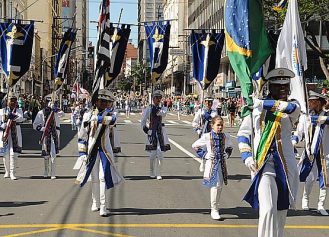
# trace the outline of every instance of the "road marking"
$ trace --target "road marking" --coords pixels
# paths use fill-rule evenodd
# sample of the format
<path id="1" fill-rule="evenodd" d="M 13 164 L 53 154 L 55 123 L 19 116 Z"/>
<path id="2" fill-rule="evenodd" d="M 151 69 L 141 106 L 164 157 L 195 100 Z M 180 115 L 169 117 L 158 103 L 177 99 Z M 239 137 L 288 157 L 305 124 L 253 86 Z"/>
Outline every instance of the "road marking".
<path id="1" fill-rule="evenodd" d="M 120 111 L 120 115 L 127 115 L 125 113 L 121 112 Z"/>
<path id="2" fill-rule="evenodd" d="M 84 228 L 77 227 L 73 227 L 71 228 L 67 228 L 71 230 L 75 230 L 79 231 L 92 233 L 105 235 L 109 236 L 122 237 L 134 237 L 130 235 L 127 235 L 116 233 L 107 232 L 103 231 L 95 230 Z"/>
<path id="3" fill-rule="evenodd" d="M 168 120 L 166 121 L 172 124 L 179 124 L 177 122 L 170 120 Z"/>
<path id="4" fill-rule="evenodd" d="M 169 138 L 170 139 L 168 139 L 170 143 L 171 143 L 180 150 L 184 153 L 189 156 L 195 160 L 200 163 L 202 162 L 200 158 L 197 157 L 187 150 L 180 145 L 176 142 Z"/>
<path id="5" fill-rule="evenodd" d="M 188 124 L 192 124 L 190 121 L 182 120 L 182 122 Z"/>
<path id="6" fill-rule="evenodd" d="M 41 231 L 54 231 L 55 228 L 60 229 L 65 229 L 87 227 L 102 227 L 123 228 L 256 228 L 259 226 L 255 224 L 245 225 L 247 224 L 192 224 L 194 223 L 188 224 L 177 224 L 173 223 L 173 224 L 168 223 L 148 224 L 149 223 L 141 224 L 131 224 L 125 223 L 127 224 L 28 224 L 6 225 L 0 225 L 0 229 L 26 228 L 50 228 L 45 230 L 38 230 Z M 329 225 L 286 225 L 284 229 L 308 229 L 313 230 L 311 229 L 318 230 L 320 229 L 325 230 L 329 230 Z M 13 236 L 19 236 L 17 235 L 9 235 L 6 237 Z"/>
<path id="7" fill-rule="evenodd" d="M 171 113 L 167 113 L 167 114 L 172 116 L 176 116 L 176 114 Z"/>
<path id="8" fill-rule="evenodd" d="M 131 124 L 132 124 L 132 121 L 130 120 L 124 120 L 124 123 Z"/>
<path id="9" fill-rule="evenodd" d="M 31 231 L 22 233 L 14 234 L 6 235 L 2 237 L 12 237 L 21 236 L 35 234 L 48 232 L 60 230 L 64 229 L 66 228 L 58 227 L 54 227 L 56 228 L 51 228 L 40 230 Z"/>

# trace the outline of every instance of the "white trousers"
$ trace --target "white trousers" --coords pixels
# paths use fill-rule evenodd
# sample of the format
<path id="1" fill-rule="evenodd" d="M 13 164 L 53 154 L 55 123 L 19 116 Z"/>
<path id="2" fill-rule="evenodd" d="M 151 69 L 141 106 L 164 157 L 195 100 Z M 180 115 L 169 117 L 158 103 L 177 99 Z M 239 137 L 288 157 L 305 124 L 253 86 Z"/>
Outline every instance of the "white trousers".
<path id="1" fill-rule="evenodd" d="M 18 153 L 15 153 L 13 150 L 12 143 L 11 145 L 11 140 L 9 140 L 9 144 L 8 145 L 9 147 L 5 154 L 4 153 L 3 161 L 5 169 L 5 173 L 6 175 L 10 174 L 11 176 L 15 176 L 16 168 L 17 163 L 16 162 L 18 158 Z"/>
<path id="2" fill-rule="evenodd" d="M 219 163 L 218 174 L 218 181 L 216 186 L 210 188 L 210 202 L 211 210 L 219 210 L 219 201 L 223 185 L 223 176 L 220 164 Z"/>
<path id="3" fill-rule="evenodd" d="M 99 154 L 98 154 L 93 168 L 91 173 L 92 191 L 92 200 L 93 204 L 102 209 L 104 209 L 108 207 L 107 202 L 108 202 L 107 197 L 108 195 L 106 190 L 106 186 L 104 174 L 101 161 L 100 160 Z"/>
<path id="4" fill-rule="evenodd" d="M 159 146 L 156 150 L 149 151 L 150 165 L 150 176 L 161 176 L 161 168 L 163 161 L 163 155 L 161 150 Z"/>
<path id="5" fill-rule="evenodd" d="M 284 227 L 286 220 L 287 210 L 280 210 L 282 211 L 277 210 L 278 191 L 277 186 L 274 175 L 263 174 L 261 178 L 258 191 L 259 203 L 259 214 L 258 233 L 258 237 L 283 237 L 284 233 Z"/>
<path id="6" fill-rule="evenodd" d="M 50 171 L 50 175 L 51 177 L 55 177 L 56 175 L 56 163 L 55 161 L 57 156 L 56 151 L 55 144 L 52 138 L 51 141 L 51 146 L 50 155 L 46 156 L 44 156 L 44 175 L 46 178 L 49 174 L 49 169 Z"/>
<path id="7" fill-rule="evenodd" d="M 308 206 L 310 193 L 311 193 L 313 185 L 316 181 L 318 176 L 318 170 L 316 162 L 315 162 L 309 175 L 306 179 L 304 187 L 303 198 L 302 202 L 303 204 Z M 318 209 L 324 209 L 324 206 L 327 192 L 327 188 L 320 188 L 318 204 Z"/>

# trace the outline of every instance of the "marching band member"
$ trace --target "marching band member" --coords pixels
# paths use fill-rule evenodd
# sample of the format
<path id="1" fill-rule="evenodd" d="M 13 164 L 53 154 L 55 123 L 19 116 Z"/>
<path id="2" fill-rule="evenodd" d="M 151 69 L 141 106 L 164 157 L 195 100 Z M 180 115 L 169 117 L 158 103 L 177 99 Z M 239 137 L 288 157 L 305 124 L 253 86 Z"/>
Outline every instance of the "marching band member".
<path id="1" fill-rule="evenodd" d="M 200 108 L 195 114 L 195 116 L 192 122 L 192 126 L 200 137 L 202 136 L 202 134 L 210 132 L 211 130 L 210 122 L 212 118 L 218 115 L 217 110 L 213 110 L 212 108 L 213 102 L 214 99 L 211 97 L 206 97 L 204 101 L 205 101 L 205 108 Z"/>
<path id="2" fill-rule="evenodd" d="M 221 219 L 219 212 L 219 200 L 223 185 L 223 184 L 227 185 L 227 178 L 228 176 L 227 171 L 226 160 L 231 154 L 233 149 L 232 147 L 233 145 L 229 134 L 223 132 L 224 124 L 223 118 L 219 116 L 215 116 L 211 121 L 211 125 L 212 129 L 211 132 L 203 134 L 192 146 L 198 153 L 199 156 L 199 152 L 206 153 L 201 155 L 201 157 L 205 157 L 204 179 L 203 183 L 205 186 L 210 188 L 210 195 L 211 217 L 212 219 L 217 220 Z"/>
<path id="3" fill-rule="evenodd" d="M 302 201 L 302 210 L 309 210 L 309 196 L 311 192 L 313 184 L 315 183 L 318 178 L 319 182 L 320 190 L 317 210 L 322 215 L 327 216 L 329 215 L 324 206 L 327 190 L 329 186 L 329 180 L 328 176 L 329 168 L 329 125 L 329 113 L 324 111 L 323 108 L 326 103 L 327 97 L 313 91 L 309 91 L 309 107 L 310 111 L 308 120 L 304 114 L 299 121 L 296 131 L 292 137 L 292 141 L 294 145 L 301 141 L 305 136 L 305 140 L 309 141 L 309 147 L 305 148 L 303 155 L 299 162 L 300 170 L 300 181 L 305 183 Z M 307 128 L 311 128 L 311 133 L 306 136 L 305 129 L 310 130 Z"/>
<path id="4" fill-rule="evenodd" d="M 39 142 L 42 147 L 42 155 L 44 158 L 44 177 L 47 178 L 49 177 L 49 171 L 50 173 L 51 179 L 56 179 L 56 158 L 59 153 L 60 145 L 60 117 L 64 116 L 64 112 L 59 109 L 55 103 L 47 102 L 46 98 L 46 104 L 45 108 L 39 111 L 33 123 L 33 128 L 37 131 L 43 132 L 41 138 Z"/>
<path id="5" fill-rule="evenodd" d="M 23 114 L 22 110 L 18 108 L 17 101 L 17 97 L 11 93 L 8 98 L 8 106 L 0 110 L 0 135 L 1 133 L 0 149 L 4 156 L 3 160 L 4 164 L 5 170 L 4 178 L 11 178 L 12 181 L 17 179 L 15 175 L 16 162 L 18 158 L 18 154 L 22 152 L 22 139 L 21 128 L 19 124 L 24 121 Z"/>
<path id="6" fill-rule="evenodd" d="M 159 89 L 153 92 L 152 98 L 153 104 L 144 109 L 142 116 L 141 123 L 141 127 L 147 136 L 146 146 L 145 150 L 149 152 L 150 162 L 150 177 L 160 180 L 162 179 L 161 172 L 161 168 L 163 161 L 163 156 L 162 152 L 165 152 L 171 149 L 165 127 L 164 126 L 163 119 L 166 115 L 167 111 L 167 107 L 161 107 L 160 104 L 163 94 Z"/>
<path id="7" fill-rule="evenodd" d="M 114 114 L 110 115 L 111 112 L 107 109 L 110 103 L 114 103 L 115 99 L 109 90 L 104 89 L 100 89 L 98 95 L 95 109 L 85 112 L 80 130 L 78 134 L 79 158 L 75 166 L 76 169 L 80 169 L 77 177 L 77 181 L 82 188 L 91 174 L 92 190 L 92 202 L 91 211 L 99 211 L 100 216 L 109 216 L 109 211 L 107 210 L 108 202 L 108 192 L 105 190 L 115 187 L 125 180 L 116 169 L 114 162 L 114 157 L 110 140 L 110 126 L 114 124 L 116 120 L 116 116 Z"/>
<path id="8" fill-rule="evenodd" d="M 259 210 L 258 237 L 282 237 L 288 208 L 295 208 L 298 185 L 298 172 L 291 137 L 293 125 L 297 120 L 300 113 L 300 107 L 297 101 L 288 101 L 290 78 L 294 78 L 294 73 L 288 69 L 278 68 L 268 73 L 266 77 L 269 81 L 269 94 L 267 98 L 263 100 L 254 98 L 253 115 L 253 123 L 250 115 L 244 118 L 238 133 L 238 139 L 241 156 L 245 164 L 250 170 L 253 178 L 251 187 L 244 198 L 252 207 Z M 253 131 L 254 135 L 253 143 L 254 145 L 254 158 L 251 151 L 251 140 Z"/>

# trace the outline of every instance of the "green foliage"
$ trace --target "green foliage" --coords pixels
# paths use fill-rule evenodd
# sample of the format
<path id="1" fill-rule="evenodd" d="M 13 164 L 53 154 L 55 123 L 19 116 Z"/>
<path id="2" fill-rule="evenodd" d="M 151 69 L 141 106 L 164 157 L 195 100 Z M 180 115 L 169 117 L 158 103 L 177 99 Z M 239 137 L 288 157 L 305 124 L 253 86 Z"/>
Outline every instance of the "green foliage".
<path id="1" fill-rule="evenodd" d="M 302 23 L 311 20 L 329 20 L 329 0 L 298 0 L 298 4 L 300 17 Z M 287 7 L 289 3 L 287 4 L 285 9 L 280 12 L 275 12 L 272 7 L 279 2 L 279 0 L 275 1 L 269 0 L 263 0 L 263 9 L 265 18 L 268 23 L 268 27 L 270 28 L 276 25 L 278 28 L 282 26 L 286 13 Z"/>
<path id="2" fill-rule="evenodd" d="M 150 81 L 150 69 L 144 65 L 139 63 L 135 64 L 137 65 L 134 65 L 131 71 L 131 76 L 127 77 L 124 77 L 118 80 L 118 89 L 126 91 L 130 91 L 134 89 L 133 87 L 135 84 L 135 90 L 141 84 L 145 83 L 145 70 L 147 75 L 146 79 L 148 84 Z"/>

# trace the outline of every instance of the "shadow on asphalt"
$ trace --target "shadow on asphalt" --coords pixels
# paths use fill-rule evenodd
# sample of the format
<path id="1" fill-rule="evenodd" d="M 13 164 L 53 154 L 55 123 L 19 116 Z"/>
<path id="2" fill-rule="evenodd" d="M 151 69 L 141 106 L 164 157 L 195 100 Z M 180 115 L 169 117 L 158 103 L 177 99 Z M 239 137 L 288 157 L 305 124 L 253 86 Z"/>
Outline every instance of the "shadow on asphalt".
<path id="1" fill-rule="evenodd" d="M 11 216 L 15 214 L 13 213 L 9 213 L 5 214 L 0 214 L 0 217 Z"/>
<path id="2" fill-rule="evenodd" d="M 317 209 L 310 209 L 309 211 L 301 210 L 289 210 L 288 213 L 288 217 L 291 216 L 315 216 L 322 217 L 318 212 L 317 214 Z"/>
<path id="3" fill-rule="evenodd" d="M 180 208 L 174 209 L 153 209 L 135 208 L 120 208 L 116 209 L 111 209 L 110 215 L 150 215 L 165 214 L 169 214 L 188 213 L 192 213 L 207 214 L 208 216 L 209 212 L 209 209 L 194 209 L 190 208 L 186 209 L 178 209 Z"/>
<path id="4" fill-rule="evenodd" d="M 153 209 L 133 208 L 120 208 L 116 209 L 111 209 L 111 214 L 112 216 L 119 215 L 150 215 L 173 214 L 180 214 L 178 213 L 185 214 L 191 214 L 195 213 L 196 214 L 200 214 L 209 215 L 210 213 L 210 209 L 196 209 L 190 208 L 182 209 L 176 208 L 178 209 Z M 233 208 L 221 208 L 220 210 L 220 214 L 223 215 L 232 215 L 232 217 L 223 217 L 223 219 L 221 220 L 228 219 L 258 219 L 258 212 L 248 207 L 237 207 Z"/>
<path id="5" fill-rule="evenodd" d="M 23 202 L 19 201 L 15 202 L 16 201 L 13 201 L 9 202 L 0 202 L 0 207 L 21 207 L 26 206 L 41 205 L 46 203 L 49 201 L 43 201 L 27 202 Z"/>
<path id="6" fill-rule="evenodd" d="M 36 131 L 32 128 L 32 124 L 23 124 L 21 125 L 23 132 L 22 130 L 23 146 L 23 153 L 25 149 L 26 150 L 36 150 L 40 152 L 41 154 L 41 145 L 39 144 L 39 140 L 41 137 L 41 132 Z M 72 131 L 71 126 L 70 124 L 61 124 L 61 129 L 60 144 L 61 148 L 66 147 L 66 146 L 73 138 L 76 135 L 77 131 Z"/>
<path id="7" fill-rule="evenodd" d="M 52 179 L 50 177 L 46 178 L 42 176 L 30 176 L 28 177 L 20 177 L 20 179 L 43 179 L 48 180 Z M 68 180 L 70 179 L 75 180 L 76 178 L 76 176 L 60 176 L 56 175 L 56 179 L 68 179 Z"/>
<path id="8" fill-rule="evenodd" d="M 200 180 L 202 179 L 201 175 L 199 176 L 163 176 L 161 177 L 165 180 Z M 125 176 L 123 177 L 127 180 L 150 180 L 152 179 L 148 176 Z"/>
<path id="9" fill-rule="evenodd" d="M 231 180 L 244 180 L 242 179 L 250 180 L 251 178 L 251 176 L 249 175 L 240 174 L 236 174 L 234 175 L 228 175 L 228 179 Z"/>

